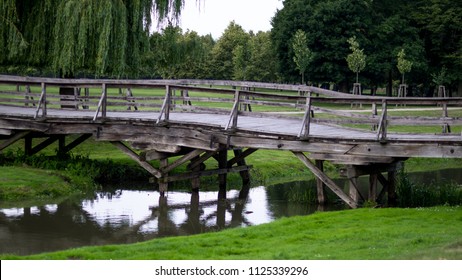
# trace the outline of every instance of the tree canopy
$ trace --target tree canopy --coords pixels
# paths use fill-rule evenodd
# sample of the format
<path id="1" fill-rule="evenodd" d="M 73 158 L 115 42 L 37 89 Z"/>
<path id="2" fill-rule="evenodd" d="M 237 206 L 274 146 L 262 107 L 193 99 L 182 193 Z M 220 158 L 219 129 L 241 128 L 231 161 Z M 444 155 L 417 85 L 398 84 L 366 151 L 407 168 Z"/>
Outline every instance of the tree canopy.
<path id="1" fill-rule="evenodd" d="M 2 0 L 0 4 L 0 64 L 47 68 L 60 76 L 72 76 L 79 73 L 90 73 L 97 76 L 107 75 L 120 76 L 137 76 L 142 54 L 147 50 L 149 31 L 152 13 L 156 14 L 159 21 L 178 17 L 184 4 L 184 0 L 69 0 Z"/>

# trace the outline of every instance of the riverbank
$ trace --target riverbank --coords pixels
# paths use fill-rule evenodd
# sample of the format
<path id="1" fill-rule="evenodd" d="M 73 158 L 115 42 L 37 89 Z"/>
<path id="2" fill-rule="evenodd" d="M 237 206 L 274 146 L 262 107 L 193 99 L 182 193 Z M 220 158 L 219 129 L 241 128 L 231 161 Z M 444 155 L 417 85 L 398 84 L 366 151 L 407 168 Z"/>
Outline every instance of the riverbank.
<path id="1" fill-rule="evenodd" d="M 214 233 L 183 237 L 163 238 L 134 244 L 87 247 L 23 257 L 7 255 L 0 256 L 1 259 L 42 259 L 68 260 L 115 259 L 119 260 L 132 259 L 167 260 L 171 259 L 178 260 L 187 259 L 192 260 L 251 259 L 288 259 L 292 260 L 303 259 L 325 259 L 329 260 L 342 259 L 362 260 L 375 259 L 458 259 L 462 259 L 462 207 L 435 207 L 431 208 L 401 209 L 397 208 L 379 209 L 361 209 L 330 212 L 322 212 L 302 217 L 283 218 L 272 223 L 244 228 L 232 229 Z"/>
<path id="2" fill-rule="evenodd" d="M 50 197 L 50 198 L 75 194 L 94 189 L 109 181 L 118 184 L 126 185 L 135 182 L 148 182 L 149 174 L 143 170 L 126 156 L 110 144 L 92 141 L 88 141 L 76 149 L 71 157 L 62 159 L 53 157 L 54 151 L 52 146 L 42 154 L 30 159 L 23 157 L 20 152 L 13 152 L 14 147 L 5 154 L 0 155 L 4 166 L 0 166 L 2 177 L 0 181 L 0 199 L 4 201 L 13 201 Z M 252 165 L 251 174 L 251 182 L 252 186 L 269 185 L 293 181 L 313 180 L 314 176 L 292 153 L 285 151 L 275 151 L 259 150 L 247 158 L 247 164 Z M 462 165 L 462 159 L 423 159 L 415 158 L 405 161 L 405 172 L 409 173 L 458 168 Z M 216 176 L 201 177 L 201 184 L 203 189 L 212 190 L 218 186 Z M 228 189 L 240 189 L 242 184 L 239 174 L 231 173 L 228 177 Z M 325 172 L 332 178 L 339 178 L 341 166 L 325 163 Z M 206 163 L 209 169 L 217 168 L 217 162 L 209 159 Z M 179 184 L 179 188 L 189 188 L 188 181 L 183 184 Z M 183 172 L 186 167 L 181 167 L 175 172 Z"/>

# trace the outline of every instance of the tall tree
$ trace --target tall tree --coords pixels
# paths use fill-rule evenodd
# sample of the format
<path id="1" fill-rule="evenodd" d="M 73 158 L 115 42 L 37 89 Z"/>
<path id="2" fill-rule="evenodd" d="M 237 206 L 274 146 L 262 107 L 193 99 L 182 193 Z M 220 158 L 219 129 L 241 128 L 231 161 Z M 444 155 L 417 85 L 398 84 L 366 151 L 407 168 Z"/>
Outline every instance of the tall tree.
<path id="1" fill-rule="evenodd" d="M 255 36 L 251 36 L 249 49 L 250 53 L 249 64 L 246 69 L 247 70 L 246 77 L 250 80 L 254 81 L 269 82 L 275 82 L 277 79 L 277 63 L 275 59 L 276 55 L 273 46 L 270 35 L 270 32 L 265 32 L 259 31 Z"/>
<path id="2" fill-rule="evenodd" d="M 228 26 L 213 48 L 211 61 L 214 73 L 213 76 L 216 79 L 232 79 L 234 75 L 235 68 L 233 58 L 236 53 L 235 49 L 241 46 L 243 51 L 247 52 L 250 38 L 250 35 L 244 31 L 244 29 L 239 25 L 232 21 Z"/>
<path id="3" fill-rule="evenodd" d="M 156 14 L 159 21 L 178 17 L 184 4 L 184 0 L 81 0 L 2 0 L 0 4 L 0 65 L 30 65 L 35 67 L 50 68 L 60 76 L 71 76 L 84 71 L 96 75 L 135 76 L 139 73 L 138 68 L 142 54 L 148 48 L 148 35 L 151 24 L 151 14 Z"/>
<path id="4" fill-rule="evenodd" d="M 296 32 L 292 40 L 292 46 L 294 54 L 293 59 L 295 63 L 297 68 L 300 72 L 302 84 L 305 84 L 305 74 L 306 70 L 313 58 L 313 54 L 307 45 L 307 39 L 306 35 L 304 31 L 299 29 Z"/>

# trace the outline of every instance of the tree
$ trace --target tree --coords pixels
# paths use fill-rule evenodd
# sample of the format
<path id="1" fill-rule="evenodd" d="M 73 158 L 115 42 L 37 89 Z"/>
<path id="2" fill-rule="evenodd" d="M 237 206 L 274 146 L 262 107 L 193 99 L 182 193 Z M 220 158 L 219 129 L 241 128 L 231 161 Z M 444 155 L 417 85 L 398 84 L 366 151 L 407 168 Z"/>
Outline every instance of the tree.
<path id="1" fill-rule="evenodd" d="M 91 73 L 97 76 L 107 75 L 122 76 L 137 76 L 139 72 L 138 68 L 141 62 L 141 57 L 148 47 L 148 35 L 151 24 L 151 15 L 154 11 L 160 21 L 178 18 L 185 0 L 140 0 L 136 1 L 120 0 L 39 0 L 35 1 L 23 0 L 2 0 L 0 4 L 0 64 L 17 66 L 27 65 L 39 68 L 51 68 L 58 76 L 73 76 L 80 73 Z"/>
<path id="2" fill-rule="evenodd" d="M 356 83 L 358 83 L 358 76 L 361 71 L 363 71 L 366 65 L 366 55 L 364 54 L 363 49 L 359 49 L 359 44 L 356 40 L 356 37 L 353 36 L 347 40 L 350 45 L 350 50 L 353 52 L 348 55 L 346 59 L 350 70 L 356 73 Z"/>
<path id="3" fill-rule="evenodd" d="M 228 26 L 213 48 L 211 61 L 213 70 L 213 78 L 218 79 L 232 79 L 234 75 L 235 68 L 233 58 L 235 54 L 235 50 L 238 46 L 242 46 L 242 51 L 248 52 L 248 44 L 250 39 L 250 35 L 244 31 L 244 29 L 239 25 L 232 21 Z M 238 54 L 243 55 L 247 58 L 247 54 Z"/>
<path id="4" fill-rule="evenodd" d="M 264 32 L 260 31 L 255 36 L 251 36 L 249 49 L 250 55 L 249 62 L 246 69 L 246 75 L 247 79 L 252 81 L 271 82 L 275 82 L 277 79 L 277 63 L 275 59 L 276 55 L 273 46 L 270 35 L 270 32 Z"/>
<path id="5" fill-rule="evenodd" d="M 404 49 L 402 49 L 398 52 L 397 57 L 398 64 L 397 62 L 397 67 L 399 71 L 402 75 L 402 84 L 406 83 L 405 82 L 404 77 L 405 73 L 407 73 L 411 71 L 413 63 L 410 61 L 406 59 L 406 55 Z"/>
<path id="6" fill-rule="evenodd" d="M 292 40 L 292 46 L 294 53 L 293 60 L 296 64 L 302 78 L 302 84 L 305 84 L 305 72 L 308 66 L 313 58 L 313 54 L 307 46 L 307 39 L 306 35 L 304 31 L 299 29 L 296 32 Z"/>
<path id="7" fill-rule="evenodd" d="M 273 28 L 271 34 L 274 46 L 276 50 L 280 74 L 285 81 L 298 81 L 299 73 L 293 63 L 293 50 L 291 44 L 291 38 L 299 28 L 307 34 L 307 46 L 313 53 L 313 59 L 306 70 L 310 73 L 310 80 L 319 83 L 332 82 L 339 85 L 341 91 L 348 91 L 348 78 L 351 74 L 345 58 L 349 52 L 347 39 L 355 35 L 359 42 L 366 41 L 371 20 L 370 1 L 330 0 L 285 0 L 283 8 L 276 13 L 272 20 Z"/>

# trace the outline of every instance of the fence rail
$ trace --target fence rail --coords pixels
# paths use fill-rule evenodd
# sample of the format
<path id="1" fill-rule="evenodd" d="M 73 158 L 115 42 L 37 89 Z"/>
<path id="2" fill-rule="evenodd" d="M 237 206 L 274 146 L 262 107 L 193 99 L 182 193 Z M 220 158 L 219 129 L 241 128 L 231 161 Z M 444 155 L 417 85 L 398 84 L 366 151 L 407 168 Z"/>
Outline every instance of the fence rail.
<path id="1" fill-rule="evenodd" d="M 377 141 L 386 141 L 391 126 L 433 126 L 440 127 L 440 131 L 432 132 L 448 134 L 454 131 L 453 127 L 459 129 L 462 124 L 462 109 L 458 110 L 456 115 L 450 116 L 450 109 L 462 107 L 462 98 L 403 98 L 376 96 L 360 96 L 341 93 L 313 87 L 241 82 L 219 81 L 183 80 L 174 81 L 166 80 L 95 80 L 30 78 L 0 75 L 0 105 L 24 107 L 36 107 L 34 118 L 46 118 L 50 109 L 79 110 L 93 113 L 91 121 L 107 118 L 109 112 L 137 111 L 150 113 L 156 117 L 156 123 L 170 122 L 170 112 L 188 112 L 222 114 L 230 116 L 224 127 L 226 131 L 239 129 L 240 116 L 300 119 L 299 138 L 309 138 L 312 124 L 340 125 L 344 127 L 375 131 Z M 394 116 L 390 114 L 391 110 L 413 111 L 416 105 L 417 109 L 439 111 L 439 116 L 409 115 Z M 73 88 L 73 95 L 58 94 L 60 87 Z M 354 110 L 348 107 L 353 104 L 362 104 L 362 109 Z M 266 89 L 279 90 L 279 92 L 262 92 Z"/>

